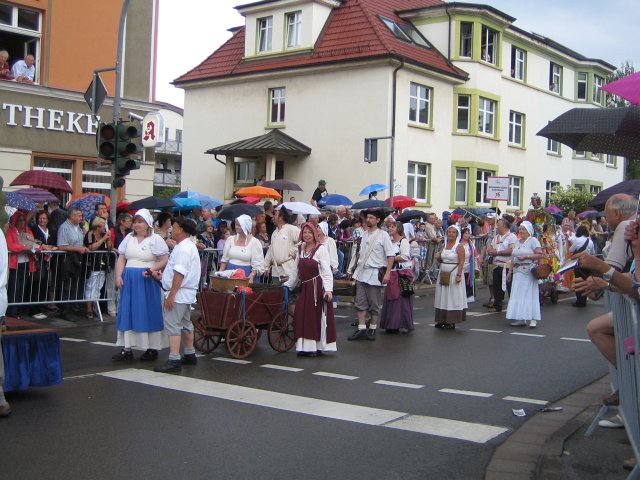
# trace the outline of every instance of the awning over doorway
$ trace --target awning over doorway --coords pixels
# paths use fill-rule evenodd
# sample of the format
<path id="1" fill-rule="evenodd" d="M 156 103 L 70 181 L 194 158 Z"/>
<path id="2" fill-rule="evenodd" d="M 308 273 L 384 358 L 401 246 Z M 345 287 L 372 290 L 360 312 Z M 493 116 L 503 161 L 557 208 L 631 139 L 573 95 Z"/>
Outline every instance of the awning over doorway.
<path id="1" fill-rule="evenodd" d="M 216 155 L 230 155 L 236 157 L 245 157 L 262 156 L 267 154 L 271 154 L 295 156 L 308 156 L 311 152 L 311 148 L 278 130 L 275 129 L 263 135 L 235 142 L 208 150 L 204 153 Z"/>

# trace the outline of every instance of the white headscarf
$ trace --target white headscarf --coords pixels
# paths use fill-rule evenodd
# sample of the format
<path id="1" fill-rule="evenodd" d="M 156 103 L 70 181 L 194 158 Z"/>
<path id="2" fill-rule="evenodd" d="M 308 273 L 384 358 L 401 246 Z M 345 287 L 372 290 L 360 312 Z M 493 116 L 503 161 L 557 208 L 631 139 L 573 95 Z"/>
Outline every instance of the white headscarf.
<path id="1" fill-rule="evenodd" d="M 529 236 L 533 236 L 534 234 L 534 228 L 531 222 L 527 221 L 524 221 L 520 223 L 520 226 L 524 227 L 527 231 L 529 234 Z"/>
<path id="2" fill-rule="evenodd" d="M 328 223 L 326 222 L 320 222 L 318 225 L 318 226 L 325 236 L 326 238 L 328 235 Z"/>
<path id="3" fill-rule="evenodd" d="M 456 239 L 454 245 L 451 249 L 457 249 L 455 248 L 459 245 L 461 238 L 461 230 L 459 226 L 457 225 L 449 225 L 449 227 L 447 227 L 447 231 L 452 228 L 456 230 L 456 235 L 457 233 Z M 446 230 L 445 232 L 445 237 L 446 235 Z"/>
<path id="4" fill-rule="evenodd" d="M 252 221 L 251 217 L 245 214 L 244 214 L 237 217 L 236 220 L 240 226 L 245 235 L 247 236 L 251 233 L 252 227 Z"/>
<path id="5" fill-rule="evenodd" d="M 134 217 L 137 216 L 141 217 L 146 223 L 147 223 L 148 227 L 152 228 L 154 223 L 153 218 L 149 210 L 145 208 L 136 211 Z"/>

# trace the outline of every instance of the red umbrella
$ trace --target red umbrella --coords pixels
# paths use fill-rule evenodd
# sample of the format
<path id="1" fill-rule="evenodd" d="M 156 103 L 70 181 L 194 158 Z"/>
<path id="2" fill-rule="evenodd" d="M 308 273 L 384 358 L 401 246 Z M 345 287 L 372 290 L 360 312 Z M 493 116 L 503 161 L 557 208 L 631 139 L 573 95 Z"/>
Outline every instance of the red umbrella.
<path id="1" fill-rule="evenodd" d="M 131 202 L 127 200 L 123 200 L 123 201 L 117 203 L 116 208 L 117 213 L 127 212 L 132 202 Z"/>
<path id="2" fill-rule="evenodd" d="M 415 206 L 417 202 L 415 199 L 402 195 L 398 195 L 393 197 L 393 207 L 398 209 L 402 209 Z M 390 199 L 386 199 L 385 202 L 388 205 L 390 205 Z"/>
<path id="3" fill-rule="evenodd" d="M 28 185 L 42 188 L 48 190 L 60 190 L 64 192 L 72 193 L 73 191 L 67 181 L 62 175 L 44 170 L 29 170 L 23 172 L 11 182 L 10 186 Z"/>
<path id="4" fill-rule="evenodd" d="M 602 87 L 602 90 L 610 93 L 627 100 L 636 105 L 640 105 L 640 72 L 637 72 L 610 83 Z"/>
<path id="5" fill-rule="evenodd" d="M 261 201 L 261 198 L 252 196 L 246 196 L 248 197 L 239 198 L 229 203 L 234 204 L 238 204 L 240 203 L 251 204 L 255 205 Z"/>

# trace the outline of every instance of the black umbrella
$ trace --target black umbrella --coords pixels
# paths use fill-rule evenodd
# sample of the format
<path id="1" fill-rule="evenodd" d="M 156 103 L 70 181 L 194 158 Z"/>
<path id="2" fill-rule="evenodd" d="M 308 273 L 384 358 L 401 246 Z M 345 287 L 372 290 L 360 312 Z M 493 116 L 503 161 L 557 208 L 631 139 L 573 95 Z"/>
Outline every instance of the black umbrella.
<path id="1" fill-rule="evenodd" d="M 401 222 L 405 223 L 411 220 L 421 218 L 425 218 L 429 214 L 419 210 L 414 210 L 406 209 L 397 217 L 397 221 L 401 221 Z"/>
<path id="2" fill-rule="evenodd" d="M 385 202 L 381 200 L 368 199 L 357 202 L 351 206 L 351 209 L 359 210 L 368 209 L 379 209 L 388 208 Z"/>
<path id="3" fill-rule="evenodd" d="M 626 180 L 601 191 L 591 200 L 590 205 L 591 206 L 600 210 L 603 210 L 606 203 L 611 196 L 621 193 L 630 195 L 636 198 L 640 195 L 640 179 L 634 179 L 632 180 Z"/>
<path id="4" fill-rule="evenodd" d="M 173 207 L 177 206 L 176 202 L 172 198 L 151 196 L 141 199 L 137 200 L 133 202 L 128 206 L 128 210 L 136 210 L 144 208 L 148 209 L 155 210 Z"/>
<path id="5" fill-rule="evenodd" d="M 496 213 L 495 208 L 490 208 L 486 207 L 482 208 L 463 208 L 459 207 L 451 212 L 452 214 L 465 215 L 470 214 L 471 216 L 478 217 L 492 213 Z"/>
<path id="6" fill-rule="evenodd" d="M 585 151 L 597 153 L 617 155 L 632 158 L 640 158 L 640 107 L 631 106 L 620 108 L 575 108 L 568 111 L 553 120 L 536 134 L 565 144 L 577 151 Z"/>
<path id="7" fill-rule="evenodd" d="M 279 179 L 275 180 L 262 182 L 262 186 L 278 190 L 303 191 L 303 189 L 297 184 L 293 182 L 289 181 L 285 179 Z"/>
<path id="8" fill-rule="evenodd" d="M 603 211 L 600 211 L 596 212 L 592 212 L 586 215 L 586 218 L 592 220 L 605 216 L 605 212 Z"/>
<path id="9" fill-rule="evenodd" d="M 231 205 L 224 207 L 220 212 L 217 218 L 224 220 L 228 220 L 233 221 L 239 216 L 244 214 L 248 215 L 253 218 L 260 213 L 262 213 L 263 210 L 255 205 L 247 204 L 240 204 Z"/>

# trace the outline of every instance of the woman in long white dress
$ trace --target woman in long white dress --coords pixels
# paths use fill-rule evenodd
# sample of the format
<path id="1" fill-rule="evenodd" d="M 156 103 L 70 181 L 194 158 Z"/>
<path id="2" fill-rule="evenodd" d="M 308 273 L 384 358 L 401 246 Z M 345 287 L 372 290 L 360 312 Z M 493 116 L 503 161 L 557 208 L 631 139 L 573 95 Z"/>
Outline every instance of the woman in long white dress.
<path id="1" fill-rule="evenodd" d="M 436 287 L 434 303 L 435 311 L 435 328 L 444 329 L 455 329 L 455 324 L 466 320 L 467 300 L 463 271 L 465 256 L 463 247 L 460 243 L 461 235 L 460 229 L 454 225 L 450 225 L 445 232 L 445 245 L 441 252 L 436 253 L 436 260 L 440 262 L 440 270 Z M 444 280 L 448 273 L 448 281 Z"/>
<path id="2" fill-rule="evenodd" d="M 509 277 L 512 277 L 512 284 L 506 317 L 511 326 L 528 326 L 535 329 L 541 318 L 538 283 L 538 279 L 533 276 L 531 271 L 543 254 L 541 246 L 537 238 L 533 237 L 534 227 L 529 221 L 523 221 L 518 228 L 519 242 L 515 244 L 512 253 L 512 267 L 509 272 Z"/>

